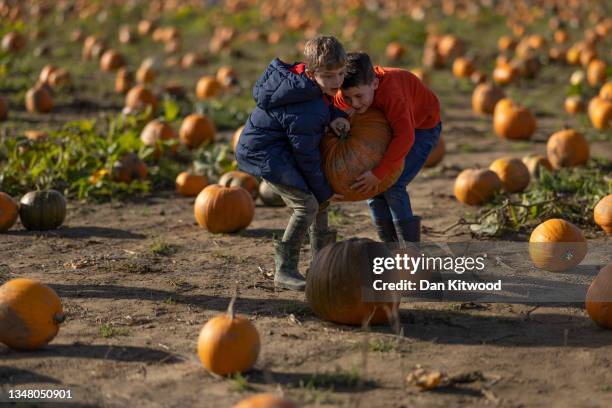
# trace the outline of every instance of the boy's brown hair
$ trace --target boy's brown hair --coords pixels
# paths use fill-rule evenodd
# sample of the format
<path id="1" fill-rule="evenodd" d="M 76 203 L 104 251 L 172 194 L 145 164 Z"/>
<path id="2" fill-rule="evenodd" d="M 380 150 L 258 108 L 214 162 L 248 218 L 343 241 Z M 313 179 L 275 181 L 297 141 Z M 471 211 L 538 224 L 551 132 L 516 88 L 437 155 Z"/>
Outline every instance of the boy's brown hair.
<path id="1" fill-rule="evenodd" d="M 342 86 L 343 89 L 346 89 L 363 85 L 370 85 L 375 77 L 373 65 L 368 54 L 364 52 L 352 52 L 347 55 L 346 72 Z"/>
<path id="2" fill-rule="evenodd" d="M 337 69 L 343 67 L 346 63 L 347 58 L 346 53 L 341 43 L 333 36 L 317 36 L 305 42 L 304 55 L 306 65 L 309 71 L 313 72 L 320 68 L 331 69 Z"/>

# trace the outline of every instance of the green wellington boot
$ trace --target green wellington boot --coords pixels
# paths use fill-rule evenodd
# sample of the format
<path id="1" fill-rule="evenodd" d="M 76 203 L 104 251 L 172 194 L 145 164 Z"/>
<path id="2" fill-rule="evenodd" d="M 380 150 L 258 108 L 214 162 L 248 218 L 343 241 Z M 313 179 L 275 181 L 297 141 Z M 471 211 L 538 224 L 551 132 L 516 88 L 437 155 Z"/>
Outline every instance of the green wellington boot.
<path id="1" fill-rule="evenodd" d="M 305 278 L 299 273 L 298 268 L 300 249 L 300 245 L 296 245 L 295 243 L 276 241 L 274 242 L 275 252 L 275 268 L 274 283 L 275 287 L 280 288 L 298 291 L 305 291 Z"/>

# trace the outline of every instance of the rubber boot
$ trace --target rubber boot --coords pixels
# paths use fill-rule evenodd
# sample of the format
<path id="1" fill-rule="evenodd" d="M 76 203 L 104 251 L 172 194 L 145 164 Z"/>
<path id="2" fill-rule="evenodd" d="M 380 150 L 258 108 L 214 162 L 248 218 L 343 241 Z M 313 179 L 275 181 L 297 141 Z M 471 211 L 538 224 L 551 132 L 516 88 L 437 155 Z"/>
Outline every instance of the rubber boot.
<path id="1" fill-rule="evenodd" d="M 410 219 L 404 220 L 399 220 L 394 222 L 398 238 L 400 243 L 413 242 L 420 242 L 421 220 L 420 216 L 414 216 Z"/>
<path id="2" fill-rule="evenodd" d="M 398 242 L 398 238 L 393 220 L 391 219 L 374 219 L 374 224 L 379 238 L 381 242 L 387 243 Z"/>
<path id="3" fill-rule="evenodd" d="M 295 243 L 276 241 L 274 242 L 275 250 L 275 269 L 274 284 L 276 288 L 288 289 L 298 291 L 305 291 L 305 280 L 298 270 L 298 266 L 300 250 L 300 245 L 296 245 Z"/>
<path id="4" fill-rule="evenodd" d="M 333 230 L 321 231 L 312 231 L 312 229 L 309 233 L 310 237 L 311 253 L 311 263 L 315 258 L 318 252 L 326 246 L 335 243 L 337 239 L 337 232 Z"/>

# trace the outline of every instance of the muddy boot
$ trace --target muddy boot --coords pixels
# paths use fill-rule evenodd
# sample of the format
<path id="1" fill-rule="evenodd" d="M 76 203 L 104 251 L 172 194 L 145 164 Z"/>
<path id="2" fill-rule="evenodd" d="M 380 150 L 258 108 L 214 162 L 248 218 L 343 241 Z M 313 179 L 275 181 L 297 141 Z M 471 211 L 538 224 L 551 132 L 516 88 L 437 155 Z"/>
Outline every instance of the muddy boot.
<path id="1" fill-rule="evenodd" d="M 275 269 L 274 284 L 276 288 L 281 288 L 299 291 L 304 291 L 305 287 L 305 280 L 298 270 L 298 266 L 300 250 L 300 245 L 296 245 L 295 243 L 275 241 L 274 243 L 275 249 Z"/>
<path id="2" fill-rule="evenodd" d="M 413 216 L 412 219 L 395 221 L 394 223 L 398 238 L 400 243 L 411 242 L 420 242 L 421 220 L 420 216 Z"/>
<path id="3" fill-rule="evenodd" d="M 312 229 L 309 233 L 310 237 L 311 253 L 311 264 L 314 259 L 319 251 L 327 245 L 335 243 L 337 238 L 337 232 L 332 230 L 322 231 L 317 231 L 313 232 Z"/>
<path id="4" fill-rule="evenodd" d="M 398 242 L 398 238 L 393 220 L 391 219 L 374 219 L 374 224 L 379 238 L 381 242 L 385 243 Z"/>

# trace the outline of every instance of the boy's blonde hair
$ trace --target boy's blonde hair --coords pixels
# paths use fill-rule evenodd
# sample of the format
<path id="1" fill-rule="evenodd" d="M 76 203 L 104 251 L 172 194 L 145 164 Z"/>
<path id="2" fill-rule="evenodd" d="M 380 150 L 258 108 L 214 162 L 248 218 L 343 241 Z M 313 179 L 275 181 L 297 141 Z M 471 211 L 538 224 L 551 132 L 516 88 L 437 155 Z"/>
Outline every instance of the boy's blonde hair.
<path id="1" fill-rule="evenodd" d="M 317 36 L 305 42 L 304 55 L 306 65 L 309 71 L 314 73 L 318 68 L 333 69 L 337 69 L 342 67 L 346 64 L 347 58 L 346 53 L 341 43 L 333 36 Z"/>

